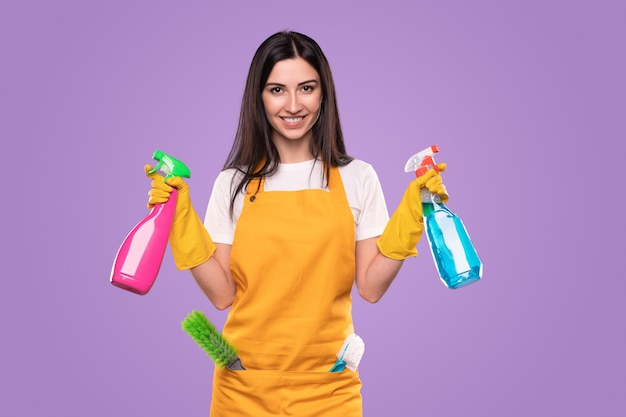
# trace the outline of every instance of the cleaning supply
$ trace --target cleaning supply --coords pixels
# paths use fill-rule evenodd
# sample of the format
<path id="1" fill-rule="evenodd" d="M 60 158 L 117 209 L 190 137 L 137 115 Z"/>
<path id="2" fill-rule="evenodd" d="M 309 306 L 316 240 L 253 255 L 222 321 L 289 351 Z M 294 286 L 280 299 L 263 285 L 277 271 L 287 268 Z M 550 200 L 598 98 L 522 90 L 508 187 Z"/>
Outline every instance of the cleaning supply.
<path id="1" fill-rule="evenodd" d="M 177 204 L 177 190 L 173 189 L 167 202 L 154 205 L 149 214 L 134 227 L 123 241 L 116 255 L 111 272 L 110 281 L 113 285 L 140 295 L 146 294 L 151 288 L 155 281 L 161 266 Z M 186 164 L 157 149 L 152 156 L 158 163 L 150 172 L 161 171 L 166 174 L 166 179 L 174 176 L 190 178 L 190 172 Z"/>
<path id="2" fill-rule="evenodd" d="M 354 333 L 347 336 L 343 344 L 337 354 L 337 360 L 328 372 L 340 372 L 347 368 L 356 371 L 364 353 L 365 346 L 361 337 Z"/>
<path id="3" fill-rule="evenodd" d="M 460 288 L 477 281 L 482 277 L 483 265 L 470 239 L 462 220 L 443 203 L 439 195 L 432 193 L 427 188 L 421 188 L 421 195 L 422 207 L 427 237 L 436 267 L 442 282 L 450 289 Z M 433 157 L 440 149 L 434 145 L 410 157 L 405 166 L 405 173 L 414 171 L 417 177 L 424 175 L 430 168 L 438 169 Z"/>
<path id="4" fill-rule="evenodd" d="M 148 203 L 149 207 L 168 201 L 174 187 L 177 192 L 177 200 L 173 223 L 169 233 L 169 241 L 171 252 L 177 268 L 181 270 L 190 269 L 205 262 L 214 254 L 216 247 L 202 221 L 192 205 L 189 187 L 182 177 L 176 176 L 168 178 L 166 183 L 161 175 L 153 171 L 149 164 L 145 168 L 147 174 L 152 180 Z"/>
<path id="5" fill-rule="evenodd" d="M 226 367 L 232 370 L 245 370 L 237 353 L 233 347 L 218 331 L 202 312 L 193 309 L 182 322 L 182 327 L 192 338 L 218 366 L 222 368 Z"/>
<path id="6" fill-rule="evenodd" d="M 409 183 L 402 198 L 387 223 L 383 232 L 376 242 L 379 250 L 385 257 L 396 260 L 404 260 L 408 258 L 417 256 L 417 245 L 421 239 L 424 229 L 424 219 L 421 199 L 422 189 L 426 189 L 430 192 L 447 199 L 447 190 L 442 183 L 442 179 L 439 173 L 445 170 L 445 164 L 438 164 L 436 169 L 427 170 L 425 174 L 414 179 Z"/>

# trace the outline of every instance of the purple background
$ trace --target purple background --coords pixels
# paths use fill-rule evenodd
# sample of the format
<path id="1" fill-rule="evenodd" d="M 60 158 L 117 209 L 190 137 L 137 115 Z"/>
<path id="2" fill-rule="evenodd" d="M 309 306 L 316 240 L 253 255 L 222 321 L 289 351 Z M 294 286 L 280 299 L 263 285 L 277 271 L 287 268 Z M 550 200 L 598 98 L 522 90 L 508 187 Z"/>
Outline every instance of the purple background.
<path id="1" fill-rule="evenodd" d="M 213 364 L 180 328 L 180 321 L 193 309 L 203 310 L 220 327 L 226 315 L 210 306 L 188 273 L 175 270 L 169 250 L 152 292 L 141 298 L 109 284 L 111 263 L 124 236 L 145 214 L 149 182 L 141 172 L 157 147 L 185 161 L 191 168 L 192 199 L 202 215 L 214 181 L 232 144 L 248 64 L 259 43 L 277 30 L 293 29 L 317 39 L 332 64 L 348 152 L 375 165 L 392 212 L 411 177 L 401 169 L 409 155 L 436 142 L 442 149 L 438 160 L 450 164 L 444 178 L 451 194 L 450 206 L 464 221 L 485 265 L 483 281 L 453 292 L 439 283 L 425 239 L 417 246 L 422 256 L 408 261 L 385 297 L 374 306 L 354 297 L 355 328 L 368 345 L 361 366 L 365 416 L 624 416 L 625 360 L 623 238 L 625 228 L 618 197 L 622 194 L 625 108 L 624 7 L 620 1 L 492 1 L 318 2 L 3 1 L 0 7 L 0 97 L 3 182 L 0 322 L 3 335 L 0 359 L 0 414 L 10 416 L 204 416 L 208 414 Z"/>

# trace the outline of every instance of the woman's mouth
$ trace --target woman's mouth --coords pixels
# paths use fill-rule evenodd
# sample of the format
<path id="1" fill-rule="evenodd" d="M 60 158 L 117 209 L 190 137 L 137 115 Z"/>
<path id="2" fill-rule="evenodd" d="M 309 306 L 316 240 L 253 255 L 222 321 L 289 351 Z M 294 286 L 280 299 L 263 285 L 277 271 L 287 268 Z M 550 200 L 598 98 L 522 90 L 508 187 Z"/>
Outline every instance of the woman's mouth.
<path id="1" fill-rule="evenodd" d="M 297 126 L 303 121 L 304 117 L 295 117 L 291 118 L 287 117 L 282 117 L 280 118 L 284 121 L 286 125 L 291 126 Z"/>

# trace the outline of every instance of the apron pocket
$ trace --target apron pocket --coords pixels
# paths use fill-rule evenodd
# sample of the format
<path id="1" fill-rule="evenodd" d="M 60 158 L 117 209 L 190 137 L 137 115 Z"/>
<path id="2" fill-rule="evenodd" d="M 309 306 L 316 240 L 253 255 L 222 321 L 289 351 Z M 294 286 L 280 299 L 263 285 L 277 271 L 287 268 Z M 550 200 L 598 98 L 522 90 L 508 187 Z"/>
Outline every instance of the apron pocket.
<path id="1" fill-rule="evenodd" d="M 214 376 L 212 405 L 210 417 L 265 417 L 286 415 L 302 417 L 322 417 L 327 416 L 362 417 L 361 382 L 357 373 L 347 370 L 340 372 L 300 372 L 261 370 L 232 371 L 226 368 L 216 368 Z"/>

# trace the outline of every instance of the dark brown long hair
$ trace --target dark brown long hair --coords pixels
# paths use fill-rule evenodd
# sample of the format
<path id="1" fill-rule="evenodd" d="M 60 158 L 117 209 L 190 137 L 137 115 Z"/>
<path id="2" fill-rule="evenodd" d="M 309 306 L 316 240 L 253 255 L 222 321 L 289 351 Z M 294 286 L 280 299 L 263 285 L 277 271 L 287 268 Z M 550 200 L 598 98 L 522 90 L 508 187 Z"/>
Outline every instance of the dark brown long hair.
<path id="1" fill-rule="evenodd" d="M 313 133 L 310 148 L 312 155 L 323 162 L 325 169 L 325 177 L 328 182 L 331 166 L 344 166 L 354 159 L 346 153 L 337 105 L 335 87 L 329 63 L 318 44 L 311 37 L 292 31 L 283 31 L 270 36 L 258 48 L 251 63 L 243 96 L 238 127 L 234 142 L 223 169 L 235 168 L 243 174 L 231 193 L 230 210 L 232 216 L 235 198 L 249 183 L 252 179 L 271 175 L 277 171 L 280 158 L 271 136 L 271 127 L 266 117 L 262 97 L 262 91 L 275 64 L 285 59 L 304 58 L 320 75 L 323 100 L 319 118 L 312 129 Z"/>

